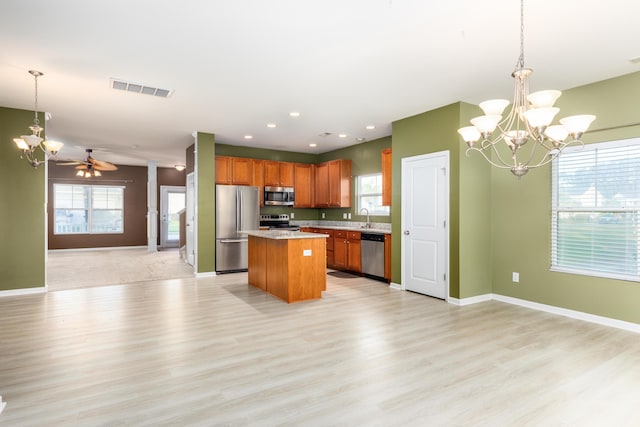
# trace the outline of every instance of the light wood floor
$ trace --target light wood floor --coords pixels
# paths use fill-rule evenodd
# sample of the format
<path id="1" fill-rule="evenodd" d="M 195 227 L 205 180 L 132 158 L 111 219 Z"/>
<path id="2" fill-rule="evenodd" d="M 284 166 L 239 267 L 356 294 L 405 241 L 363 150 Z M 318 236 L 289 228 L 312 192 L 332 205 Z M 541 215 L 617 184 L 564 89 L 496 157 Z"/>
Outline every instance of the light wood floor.
<path id="1" fill-rule="evenodd" d="M 0 417 L 1 426 L 181 426 L 186 425 L 407 426 L 640 426 L 640 335 L 492 301 L 459 308 L 421 295 L 389 289 L 385 284 L 361 278 L 341 279 L 328 276 L 328 288 L 321 300 L 289 305 L 247 285 L 245 272 L 202 279 L 177 279 L 126 286 L 110 286 L 0 298 L 0 394 L 8 404 Z"/>

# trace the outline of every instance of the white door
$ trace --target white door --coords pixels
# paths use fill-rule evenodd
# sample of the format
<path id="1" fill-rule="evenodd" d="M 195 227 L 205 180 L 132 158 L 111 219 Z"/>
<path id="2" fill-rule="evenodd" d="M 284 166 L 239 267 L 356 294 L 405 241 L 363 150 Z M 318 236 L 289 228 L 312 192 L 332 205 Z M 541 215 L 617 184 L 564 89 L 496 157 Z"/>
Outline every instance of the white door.
<path id="1" fill-rule="evenodd" d="M 179 243 L 179 212 L 185 209 L 185 187 L 181 186 L 161 186 L 160 189 L 161 196 L 160 200 L 161 210 L 161 222 L 160 238 L 161 248 L 178 247 Z"/>
<path id="2" fill-rule="evenodd" d="M 189 173 L 187 176 L 186 210 L 186 260 L 188 264 L 193 266 L 195 261 L 195 255 L 194 253 L 195 243 L 195 186 L 194 173 Z"/>
<path id="3" fill-rule="evenodd" d="M 402 281 L 404 289 L 443 299 L 448 298 L 448 227 L 449 183 L 449 151 L 441 152 L 402 159 Z"/>

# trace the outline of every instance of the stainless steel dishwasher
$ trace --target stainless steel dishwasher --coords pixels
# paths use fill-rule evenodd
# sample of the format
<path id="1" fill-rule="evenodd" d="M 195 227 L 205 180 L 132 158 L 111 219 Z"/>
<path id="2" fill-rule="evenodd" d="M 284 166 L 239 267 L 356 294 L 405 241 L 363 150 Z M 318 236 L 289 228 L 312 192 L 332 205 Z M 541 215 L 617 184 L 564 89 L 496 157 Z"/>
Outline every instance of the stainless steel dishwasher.
<path id="1" fill-rule="evenodd" d="M 361 232 L 361 269 L 362 273 L 373 278 L 384 280 L 384 234 L 378 233 L 373 233 Z"/>

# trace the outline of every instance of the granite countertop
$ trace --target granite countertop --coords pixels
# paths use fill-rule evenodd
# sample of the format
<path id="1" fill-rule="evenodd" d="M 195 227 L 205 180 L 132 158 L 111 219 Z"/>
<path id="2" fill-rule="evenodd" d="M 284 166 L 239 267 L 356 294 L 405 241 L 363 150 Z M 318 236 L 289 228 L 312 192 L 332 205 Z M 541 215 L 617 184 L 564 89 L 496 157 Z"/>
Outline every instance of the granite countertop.
<path id="1" fill-rule="evenodd" d="M 283 230 L 251 230 L 247 231 L 241 231 L 250 236 L 273 239 L 303 239 L 322 238 L 326 238 L 330 235 L 324 234 L 303 232 L 299 231 Z"/>

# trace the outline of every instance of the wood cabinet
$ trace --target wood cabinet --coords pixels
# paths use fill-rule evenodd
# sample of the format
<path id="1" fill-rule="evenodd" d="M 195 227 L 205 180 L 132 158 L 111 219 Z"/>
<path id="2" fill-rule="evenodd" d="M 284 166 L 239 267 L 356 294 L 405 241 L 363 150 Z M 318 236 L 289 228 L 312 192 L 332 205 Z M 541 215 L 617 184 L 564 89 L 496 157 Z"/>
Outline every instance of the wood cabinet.
<path id="1" fill-rule="evenodd" d="M 311 164 L 304 164 L 296 163 L 294 166 L 294 186 L 295 198 L 294 207 L 309 208 L 314 206 L 314 197 L 313 197 L 315 189 L 314 185 L 315 179 L 315 167 Z"/>
<path id="2" fill-rule="evenodd" d="M 351 160 L 334 160 L 316 165 L 316 181 L 315 185 L 316 195 L 316 207 L 351 207 L 351 169 Z"/>
<path id="3" fill-rule="evenodd" d="M 265 161 L 264 168 L 264 186 L 294 187 L 294 163 L 289 162 L 269 161 Z"/>
<path id="4" fill-rule="evenodd" d="M 384 249 L 384 278 L 389 282 L 391 282 L 391 255 L 392 251 L 391 242 L 391 234 L 385 234 Z"/>
<path id="5" fill-rule="evenodd" d="M 392 194 L 392 152 L 391 148 L 387 148 L 382 150 L 382 206 L 391 206 Z"/>
<path id="6" fill-rule="evenodd" d="M 349 231 L 347 234 L 347 269 L 356 272 L 361 272 L 361 233 L 357 232 Z"/>
<path id="7" fill-rule="evenodd" d="M 302 231 L 314 233 L 325 234 L 330 236 L 326 238 L 326 262 L 327 266 L 334 267 L 334 230 L 324 229 L 309 227 L 302 227 L 301 230 Z"/>
<path id="8" fill-rule="evenodd" d="M 231 157 L 216 156 L 215 161 L 215 183 L 217 184 L 230 185 L 232 182 L 231 172 L 232 168 Z"/>
<path id="9" fill-rule="evenodd" d="M 234 185 L 251 185 L 253 177 L 253 159 L 222 156 L 216 156 L 215 161 L 215 184 Z"/>
<path id="10" fill-rule="evenodd" d="M 264 206 L 264 165 L 265 161 L 261 160 L 253 159 L 253 177 L 252 181 L 250 185 L 258 187 L 259 193 L 260 207 Z"/>
<path id="11" fill-rule="evenodd" d="M 319 207 L 329 207 L 329 167 L 328 163 L 324 163 L 316 165 L 315 172 L 315 199 L 314 206 Z"/>
<path id="12" fill-rule="evenodd" d="M 360 232 L 337 230 L 334 233 L 334 264 L 336 268 L 359 272 L 361 271 L 361 251 Z"/>

